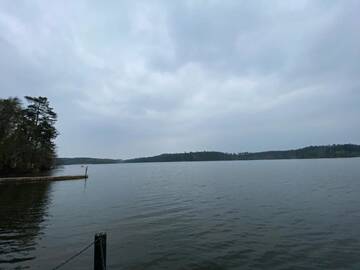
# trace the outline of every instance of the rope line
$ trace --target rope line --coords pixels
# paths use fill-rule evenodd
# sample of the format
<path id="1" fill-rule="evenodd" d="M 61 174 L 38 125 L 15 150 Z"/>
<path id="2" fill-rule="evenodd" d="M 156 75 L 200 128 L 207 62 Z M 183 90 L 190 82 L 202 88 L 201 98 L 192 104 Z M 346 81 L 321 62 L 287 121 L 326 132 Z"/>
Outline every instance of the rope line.
<path id="1" fill-rule="evenodd" d="M 74 259 L 80 255 L 88 249 L 93 245 L 95 244 L 95 241 L 92 242 L 87 246 L 78 252 L 74 255 L 68 258 L 68 259 L 61 263 L 57 266 L 56 267 L 52 268 L 52 270 L 56 270 L 60 268 Z"/>

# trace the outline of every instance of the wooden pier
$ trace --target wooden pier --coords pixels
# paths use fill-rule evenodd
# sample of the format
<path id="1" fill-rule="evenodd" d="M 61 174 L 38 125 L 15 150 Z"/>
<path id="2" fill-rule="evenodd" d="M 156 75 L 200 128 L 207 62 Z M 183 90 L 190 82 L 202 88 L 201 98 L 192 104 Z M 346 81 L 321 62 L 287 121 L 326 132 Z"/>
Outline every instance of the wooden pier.
<path id="1" fill-rule="evenodd" d="M 0 178 L 0 183 L 7 182 L 35 182 L 54 181 L 74 180 L 84 179 L 88 178 L 88 175 L 86 174 L 84 175 L 76 175 L 56 176 L 44 176 L 24 177 L 14 177 Z"/>

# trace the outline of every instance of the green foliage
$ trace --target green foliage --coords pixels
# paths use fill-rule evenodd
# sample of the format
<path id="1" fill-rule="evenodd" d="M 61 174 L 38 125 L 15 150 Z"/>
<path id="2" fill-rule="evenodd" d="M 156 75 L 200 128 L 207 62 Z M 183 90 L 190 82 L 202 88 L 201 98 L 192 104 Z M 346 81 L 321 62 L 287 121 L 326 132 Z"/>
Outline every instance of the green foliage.
<path id="1" fill-rule="evenodd" d="M 0 174 L 15 173 L 37 172 L 50 169 L 53 165 L 55 157 L 55 147 L 54 140 L 58 134 L 54 125 L 57 118 L 56 114 L 50 106 L 46 97 L 24 97 L 29 104 L 25 109 L 18 98 L 0 99 Z"/>

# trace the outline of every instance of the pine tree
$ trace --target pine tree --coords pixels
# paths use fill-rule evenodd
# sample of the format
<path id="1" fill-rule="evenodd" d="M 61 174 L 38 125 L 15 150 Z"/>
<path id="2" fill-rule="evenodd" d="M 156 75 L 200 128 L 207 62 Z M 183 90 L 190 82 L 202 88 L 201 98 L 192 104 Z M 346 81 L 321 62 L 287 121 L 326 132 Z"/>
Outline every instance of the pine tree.
<path id="1" fill-rule="evenodd" d="M 58 134 L 55 125 L 57 116 L 46 97 L 32 97 L 26 96 L 25 98 L 29 104 L 26 108 L 22 108 L 20 101 L 16 98 L 0 99 L 0 173 L 11 173 L 34 172 L 46 170 L 50 169 L 53 165 L 56 154 L 55 153 L 56 147 L 54 141 Z"/>

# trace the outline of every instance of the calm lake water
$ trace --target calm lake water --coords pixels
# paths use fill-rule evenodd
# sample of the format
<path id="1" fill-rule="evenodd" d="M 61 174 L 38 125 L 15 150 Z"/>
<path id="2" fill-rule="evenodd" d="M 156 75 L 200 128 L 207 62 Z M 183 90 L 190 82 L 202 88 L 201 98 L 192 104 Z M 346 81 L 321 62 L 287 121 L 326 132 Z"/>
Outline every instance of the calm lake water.
<path id="1" fill-rule="evenodd" d="M 98 165 L 89 165 L 90 178 L 86 181 L 81 180 L 35 184 L 0 184 L 0 269 L 51 269 L 90 243 L 96 232 L 103 231 L 107 232 L 108 269 L 360 269 L 360 158 L 346 159 L 261 161 L 243 161 Z M 91 248 L 61 269 L 93 269 L 93 249 Z M 66 166 L 54 172 L 59 175 L 84 172 L 80 165 Z"/>

